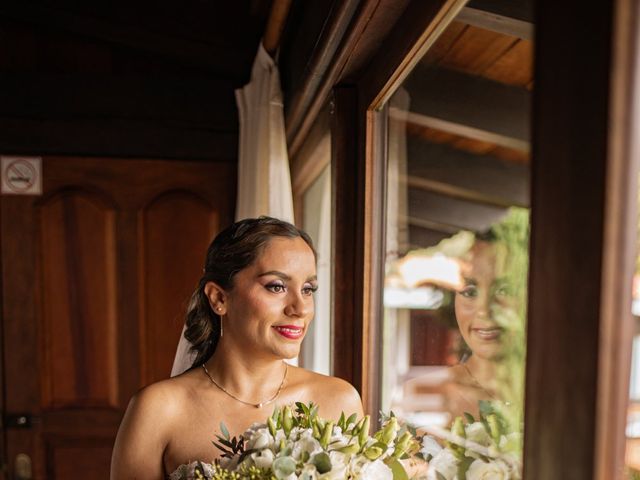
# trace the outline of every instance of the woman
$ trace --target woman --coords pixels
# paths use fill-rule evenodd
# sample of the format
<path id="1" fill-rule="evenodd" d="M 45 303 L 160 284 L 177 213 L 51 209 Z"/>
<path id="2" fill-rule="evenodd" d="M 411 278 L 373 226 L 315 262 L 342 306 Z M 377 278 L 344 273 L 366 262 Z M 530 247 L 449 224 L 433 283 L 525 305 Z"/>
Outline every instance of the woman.
<path id="1" fill-rule="evenodd" d="M 477 415 L 480 401 L 490 401 L 503 412 L 514 425 L 518 425 L 522 406 L 524 372 L 526 283 L 528 262 L 527 248 L 528 242 L 528 212 L 514 209 L 506 219 L 486 234 L 478 235 L 470 250 L 461 263 L 462 287 L 456 291 L 454 304 L 456 320 L 461 334 L 470 352 L 458 365 L 449 368 L 450 379 L 445 390 L 449 412 L 455 417 L 467 412 Z"/>
<path id="2" fill-rule="evenodd" d="M 190 304 L 185 335 L 197 353 L 193 367 L 182 375 L 150 385 L 139 392 L 130 402 L 118 433 L 112 458 L 111 479 L 161 478 L 194 461 L 212 462 L 219 454 L 211 445 L 222 421 L 233 436 L 241 434 L 251 423 L 264 421 L 275 405 L 291 404 L 296 401 L 312 401 L 319 405 L 319 414 L 327 418 L 337 418 L 342 411 L 363 415 L 359 394 L 347 382 L 288 365 L 283 360 L 296 357 L 314 311 L 313 292 L 317 289 L 315 253 L 308 235 L 289 223 L 267 217 L 238 221 L 218 235 L 208 249 L 203 276 Z"/>

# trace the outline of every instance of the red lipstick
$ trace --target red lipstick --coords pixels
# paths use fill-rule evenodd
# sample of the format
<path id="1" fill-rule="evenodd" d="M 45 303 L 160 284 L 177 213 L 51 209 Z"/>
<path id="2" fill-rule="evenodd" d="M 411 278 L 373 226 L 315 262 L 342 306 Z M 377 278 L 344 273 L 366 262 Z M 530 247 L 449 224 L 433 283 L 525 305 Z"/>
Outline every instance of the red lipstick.
<path id="1" fill-rule="evenodd" d="M 280 335 L 286 338 L 291 340 L 295 340 L 300 339 L 303 335 L 304 331 L 304 327 L 293 325 L 278 325 L 273 327 Z"/>

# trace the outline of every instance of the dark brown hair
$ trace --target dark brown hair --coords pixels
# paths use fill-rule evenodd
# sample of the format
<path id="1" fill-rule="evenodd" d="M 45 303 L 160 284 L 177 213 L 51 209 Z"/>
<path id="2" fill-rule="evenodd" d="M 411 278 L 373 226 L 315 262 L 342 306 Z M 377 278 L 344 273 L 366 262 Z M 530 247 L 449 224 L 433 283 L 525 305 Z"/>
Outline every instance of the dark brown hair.
<path id="1" fill-rule="evenodd" d="M 220 337 L 221 318 L 211 308 L 209 300 L 204 291 L 207 282 L 213 282 L 228 292 L 233 288 L 233 278 L 238 272 L 252 265 L 271 239 L 275 237 L 296 238 L 300 237 L 307 243 L 316 257 L 312 241 L 307 233 L 288 222 L 267 216 L 256 218 L 244 219 L 233 224 L 217 235 L 208 248 L 205 261 L 204 272 L 190 301 L 186 317 L 185 338 L 192 344 L 191 351 L 196 353 L 192 367 L 199 366 L 208 360 L 214 352 Z"/>

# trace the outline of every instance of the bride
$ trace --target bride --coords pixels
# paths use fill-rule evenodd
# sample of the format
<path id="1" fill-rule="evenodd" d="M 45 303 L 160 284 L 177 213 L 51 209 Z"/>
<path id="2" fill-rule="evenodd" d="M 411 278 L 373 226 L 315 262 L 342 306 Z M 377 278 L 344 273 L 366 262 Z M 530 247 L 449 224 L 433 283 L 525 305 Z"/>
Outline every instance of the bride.
<path id="1" fill-rule="evenodd" d="M 220 453 L 210 443 L 220 431 L 219 423 L 224 422 L 232 436 L 237 436 L 253 423 L 264 421 L 275 405 L 291 404 L 296 401 L 313 402 L 319 405 L 319 414 L 326 418 L 337 418 L 341 412 L 362 414 L 362 404 L 357 391 L 345 381 L 288 365 L 284 360 L 296 357 L 314 311 L 313 293 L 317 288 L 315 253 L 308 235 L 289 223 L 268 217 L 238 221 L 219 234 L 208 248 L 203 275 L 192 298 L 187 315 L 185 337 L 192 343 L 196 356 L 192 368 L 180 375 L 148 386 L 136 394 L 130 402 L 117 435 L 111 463 L 111 479 L 161 479 L 193 468 L 192 461 L 211 463 Z"/>

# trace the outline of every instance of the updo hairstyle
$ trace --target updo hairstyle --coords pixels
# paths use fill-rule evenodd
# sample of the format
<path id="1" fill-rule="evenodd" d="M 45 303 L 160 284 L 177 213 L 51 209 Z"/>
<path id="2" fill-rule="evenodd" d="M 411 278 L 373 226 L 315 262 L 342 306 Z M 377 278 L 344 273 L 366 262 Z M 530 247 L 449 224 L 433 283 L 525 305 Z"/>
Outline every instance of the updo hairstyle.
<path id="1" fill-rule="evenodd" d="M 244 219 L 231 225 L 216 236 L 207 250 L 203 275 L 198 284 L 197 288 L 191 297 L 186 316 L 185 338 L 192 344 L 191 351 L 196 353 L 192 367 L 199 366 L 208 360 L 214 352 L 220 338 L 221 326 L 221 317 L 212 310 L 204 290 L 207 282 L 213 282 L 226 291 L 232 290 L 234 276 L 242 270 L 252 265 L 271 239 L 275 237 L 294 238 L 302 238 L 316 255 L 311 238 L 306 232 L 285 221 L 265 216 L 257 218 Z"/>

